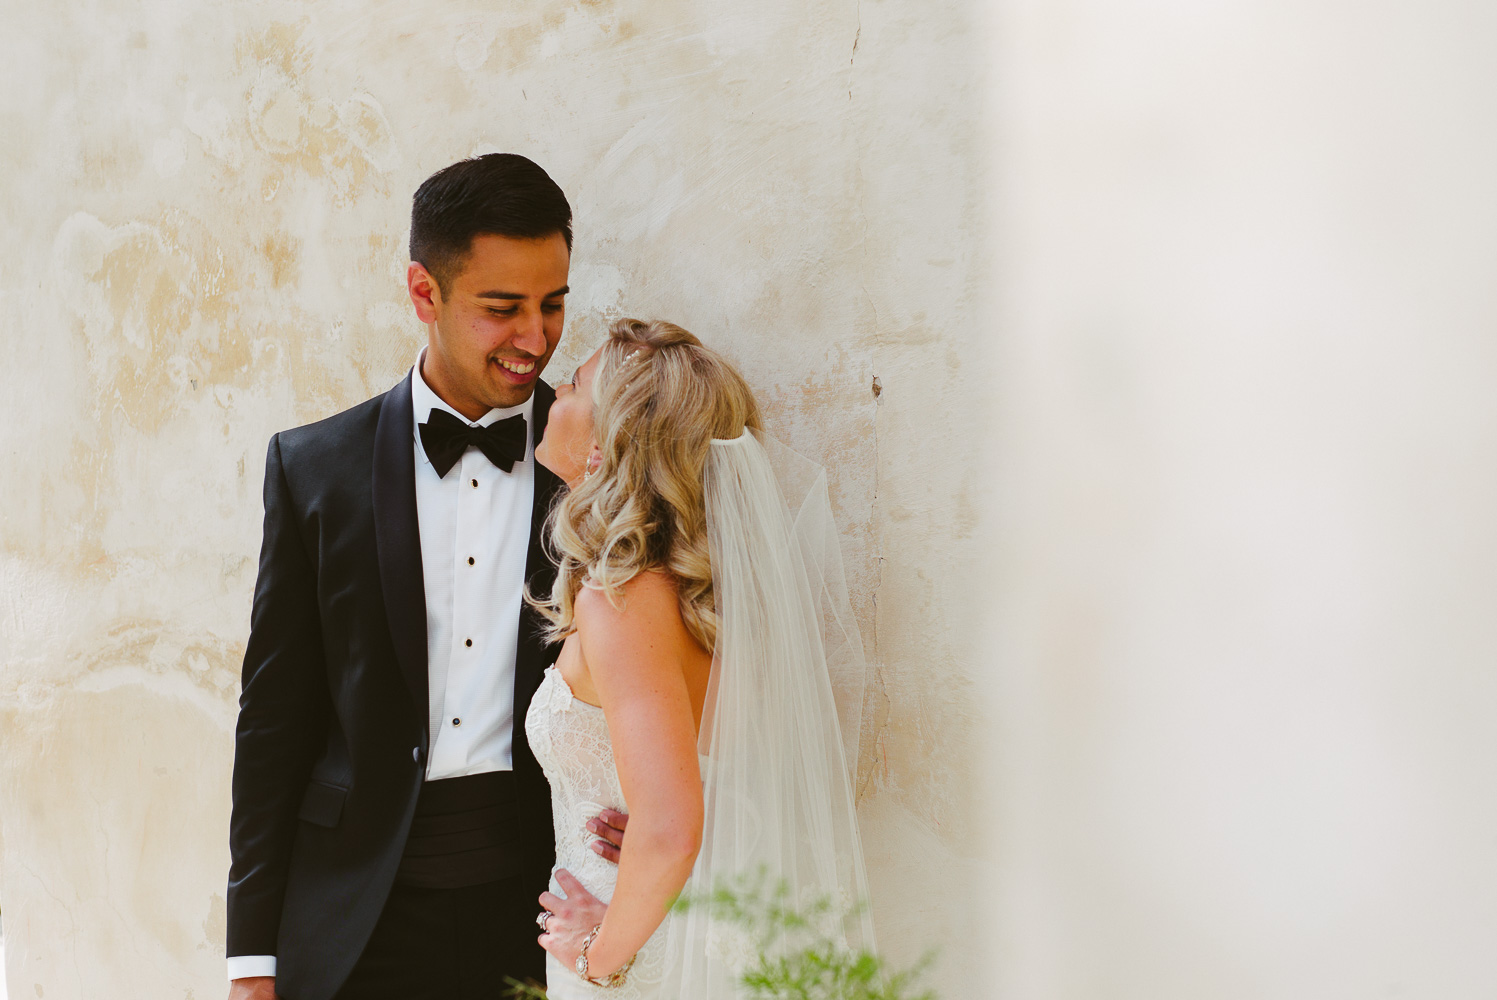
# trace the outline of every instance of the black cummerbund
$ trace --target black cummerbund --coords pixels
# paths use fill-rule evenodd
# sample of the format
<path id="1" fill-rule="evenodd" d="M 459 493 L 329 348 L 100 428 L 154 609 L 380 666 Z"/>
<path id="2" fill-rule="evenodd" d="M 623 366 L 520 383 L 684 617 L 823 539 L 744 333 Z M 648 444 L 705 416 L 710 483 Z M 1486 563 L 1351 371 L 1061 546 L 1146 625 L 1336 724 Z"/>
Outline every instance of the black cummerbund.
<path id="1" fill-rule="evenodd" d="M 425 888 L 451 889 L 481 884 L 513 876 L 518 870 L 517 820 L 515 814 L 515 788 L 513 771 L 497 771 L 423 782 L 409 836 L 396 877 L 397 884 Z"/>

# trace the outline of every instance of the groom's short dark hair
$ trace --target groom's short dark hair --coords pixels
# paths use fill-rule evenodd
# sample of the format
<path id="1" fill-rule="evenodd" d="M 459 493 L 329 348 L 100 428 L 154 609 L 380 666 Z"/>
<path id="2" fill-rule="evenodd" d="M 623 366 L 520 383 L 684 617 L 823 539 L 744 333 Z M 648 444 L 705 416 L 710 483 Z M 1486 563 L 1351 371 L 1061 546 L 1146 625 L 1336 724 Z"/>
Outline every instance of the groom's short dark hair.
<path id="1" fill-rule="evenodd" d="M 460 273 L 475 236 L 487 234 L 519 239 L 540 239 L 561 233 L 570 252 L 572 244 L 572 211 L 562 190 L 539 165 L 519 154 L 494 153 L 456 162 L 430 176 L 416 191 L 413 202 L 409 249 L 411 259 L 423 265 L 445 292 L 449 281 Z"/>

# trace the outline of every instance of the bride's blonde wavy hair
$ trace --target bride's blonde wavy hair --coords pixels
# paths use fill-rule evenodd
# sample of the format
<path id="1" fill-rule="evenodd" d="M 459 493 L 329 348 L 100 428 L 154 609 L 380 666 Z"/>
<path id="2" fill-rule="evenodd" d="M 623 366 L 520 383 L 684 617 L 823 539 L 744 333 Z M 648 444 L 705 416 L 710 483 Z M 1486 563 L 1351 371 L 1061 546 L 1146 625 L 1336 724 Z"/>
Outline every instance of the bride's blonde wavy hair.
<path id="1" fill-rule="evenodd" d="M 761 430 L 759 408 L 747 383 L 731 364 L 684 329 L 668 322 L 621 319 L 611 325 L 592 384 L 593 433 L 602 455 L 601 465 L 552 507 L 546 533 L 549 554 L 559 567 L 550 597 L 542 600 L 527 593 L 527 599 L 548 622 L 547 638 L 554 641 L 575 632 L 574 600 L 583 585 L 600 588 L 616 608 L 622 608 L 623 586 L 641 572 L 660 568 L 675 577 L 682 619 L 693 638 L 710 652 L 714 647 L 718 622 L 714 604 L 704 496 L 704 468 L 712 440 L 738 438 L 747 428 Z"/>

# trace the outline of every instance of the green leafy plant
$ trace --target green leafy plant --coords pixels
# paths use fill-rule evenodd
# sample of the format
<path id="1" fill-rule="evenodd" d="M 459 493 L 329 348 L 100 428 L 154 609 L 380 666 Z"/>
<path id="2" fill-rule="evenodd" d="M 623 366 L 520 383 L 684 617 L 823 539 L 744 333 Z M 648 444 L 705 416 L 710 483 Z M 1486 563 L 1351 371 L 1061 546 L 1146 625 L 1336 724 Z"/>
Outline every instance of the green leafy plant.
<path id="1" fill-rule="evenodd" d="M 532 984 L 522 982 L 511 977 L 506 977 L 507 989 L 505 995 L 512 1000 L 548 1000 L 547 993 L 542 989 Z"/>
<path id="2" fill-rule="evenodd" d="M 847 947 L 841 930 L 861 906 L 839 906 L 829 896 L 796 901 L 784 881 L 771 881 L 763 871 L 698 897 L 684 897 L 675 904 L 680 911 L 706 907 L 714 917 L 738 927 L 752 944 L 752 956 L 739 973 L 744 996 L 753 1000 L 936 1000 L 933 991 L 913 992 L 918 980 L 934 959 L 930 953 L 908 970 L 891 970 L 880 956 L 868 950 Z"/>
<path id="3" fill-rule="evenodd" d="M 869 950 L 848 948 L 839 932 L 846 919 L 858 912 L 857 907 L 840 907 L 826 896 L 805 902 L 795 901 L 784 882 L 773 883 L 762 873 L 698 896 L 683 896 L 674 904 L 677 912 L 707 908 L 713 917 L 735 926 L 743 933 L 747 953 L 739 973 L 743 1000 L 937 1000 L 934 991 L 915 992 L 918 981 L 935 958 L 931 952 L 910 968 L 893 971 L 881 957 Z M 545 991 L 511 980 L 510 996 L 519 1000 L 546 1000 Z"/>

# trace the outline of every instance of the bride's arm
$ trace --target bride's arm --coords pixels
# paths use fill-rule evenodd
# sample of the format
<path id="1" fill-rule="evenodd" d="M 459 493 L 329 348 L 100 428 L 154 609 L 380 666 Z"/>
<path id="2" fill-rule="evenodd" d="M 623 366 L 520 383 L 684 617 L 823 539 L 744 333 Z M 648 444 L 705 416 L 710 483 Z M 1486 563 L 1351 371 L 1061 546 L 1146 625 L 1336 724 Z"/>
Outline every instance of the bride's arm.
<path id="1" fill-rule="evenodd" d="M 691 637 L 681 620 L 674 580 L 660 573 L 643 573 L 625 585 L 625 611 L 616 610 L 601 592 L 584 588 L 577 594 L 576 615 L 584 662 L 607 719 L 617 770 L 629 811 L 628 832 L 621 853 L 615 891 L 600 931 L 588 951 L 590 977 L 599 978 L 623 966 L 656 930 L 690 874 L 702 839 L 703 801 L 692 700 L 684 672 L 703 663 L 704 653 Z"/>

